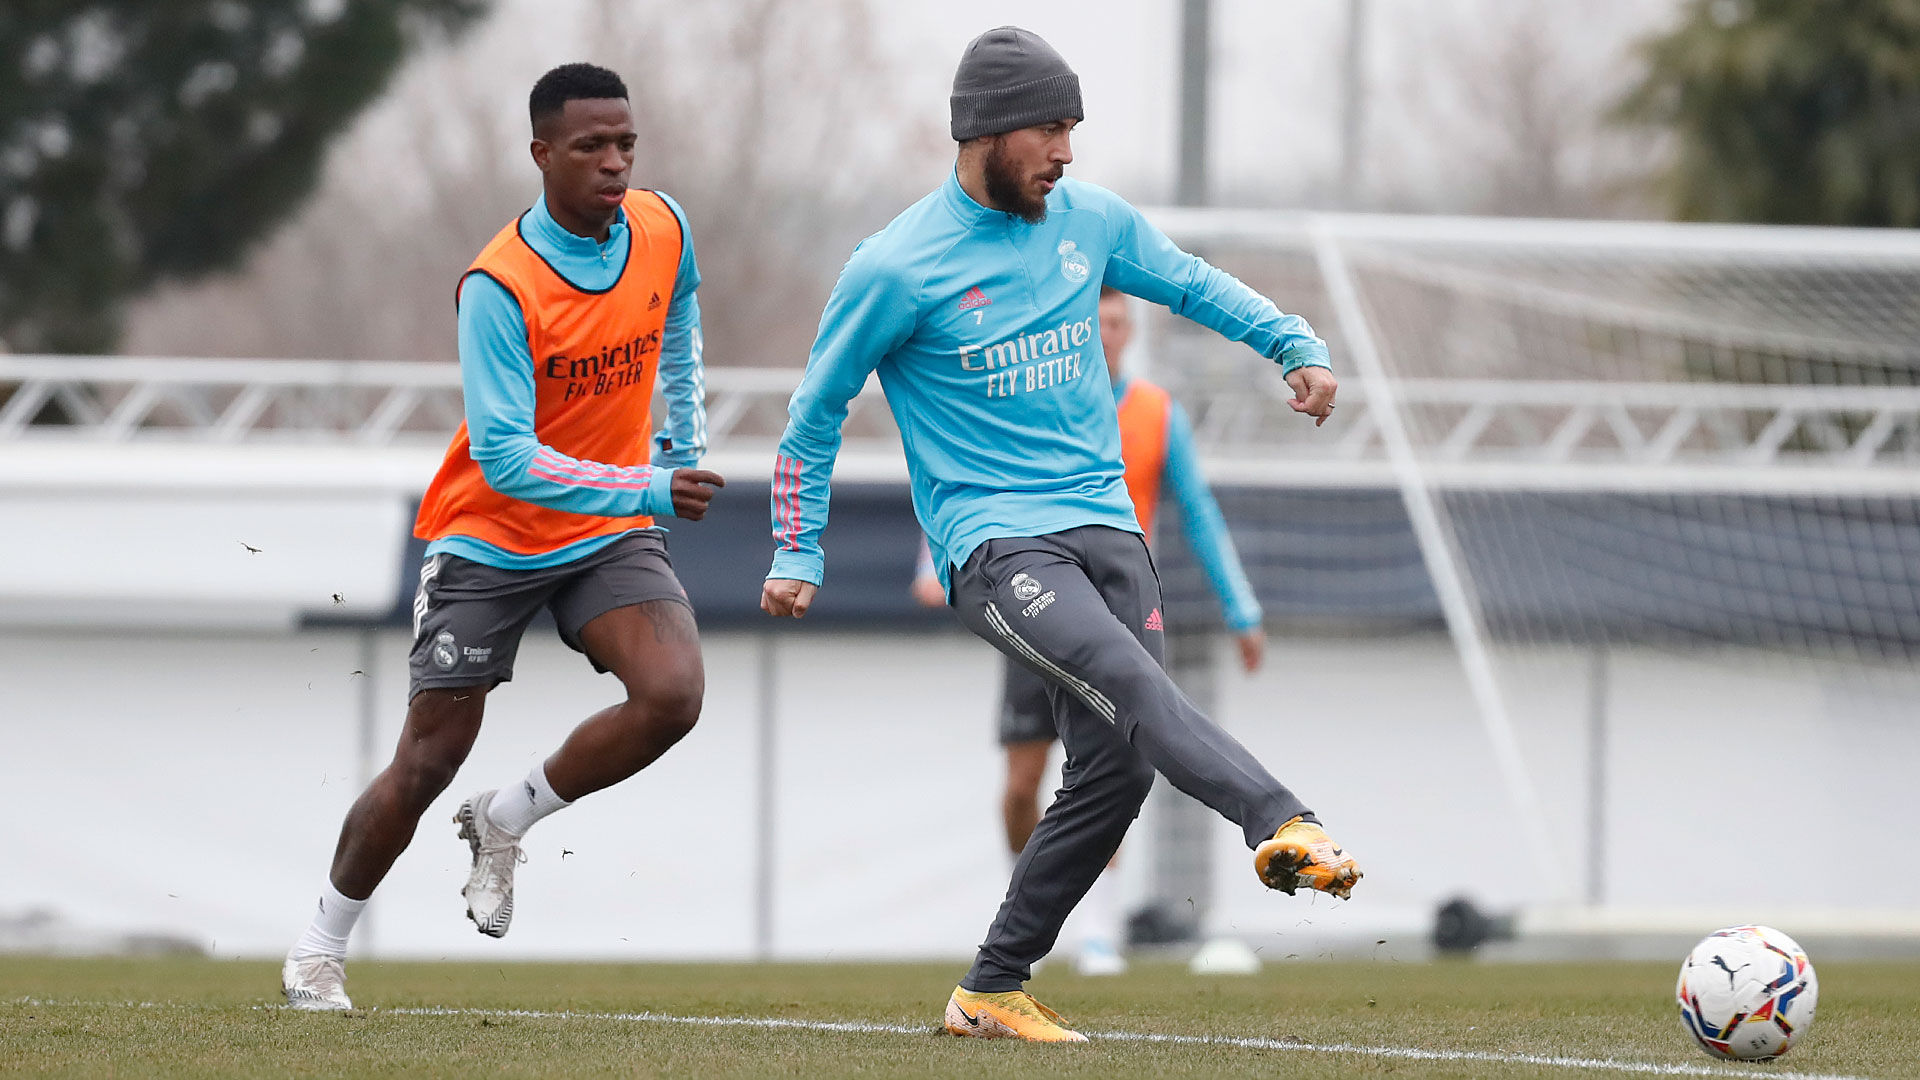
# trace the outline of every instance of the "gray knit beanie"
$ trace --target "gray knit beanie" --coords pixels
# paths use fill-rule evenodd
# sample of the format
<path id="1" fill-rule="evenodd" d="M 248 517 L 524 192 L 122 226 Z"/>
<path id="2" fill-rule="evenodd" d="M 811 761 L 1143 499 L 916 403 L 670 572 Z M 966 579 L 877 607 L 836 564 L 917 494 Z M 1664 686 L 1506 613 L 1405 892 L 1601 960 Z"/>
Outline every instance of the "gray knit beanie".
<path id="1" fill-rule="evenodd" d="M 951 100 L 951 136 L 957 141 L 1006 132 L 1065 118 L 1084 119 L 1078 78 L 1062 57 L 1036 33 L 1007 25 L 982 34 L 967 45 L 955 74 Z"/>

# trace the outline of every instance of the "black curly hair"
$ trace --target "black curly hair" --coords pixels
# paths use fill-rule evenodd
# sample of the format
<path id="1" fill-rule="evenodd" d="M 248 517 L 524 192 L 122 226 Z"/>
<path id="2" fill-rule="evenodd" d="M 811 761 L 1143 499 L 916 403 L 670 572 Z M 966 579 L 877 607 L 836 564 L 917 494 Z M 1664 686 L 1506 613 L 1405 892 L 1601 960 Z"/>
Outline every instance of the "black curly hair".
<path id="1" fill-rule="evenodd" d="M 551 69 L 538 79 L 529 96 L 530 121 L 536 135 L 543 121 L 559 114 L 567 101 L 579 99 L 627 99 L 629 95 L 624 83 L 614 71 L 587 63 L 569 63 Z"/>

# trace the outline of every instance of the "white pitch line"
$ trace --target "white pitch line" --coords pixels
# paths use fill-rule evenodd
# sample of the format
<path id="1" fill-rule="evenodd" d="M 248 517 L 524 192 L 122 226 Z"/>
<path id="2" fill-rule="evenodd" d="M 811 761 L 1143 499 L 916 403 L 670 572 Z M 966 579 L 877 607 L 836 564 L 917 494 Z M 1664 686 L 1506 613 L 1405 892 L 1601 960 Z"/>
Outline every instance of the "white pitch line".
<path id="1" fill-rule="evenodd" d="M 1725 1066 L 1639 1062 L 1610 1059 L 1484 1051 L 1442 1050 L 1338 1043 L 1320 1044 L 1256 1037 L 1216 1036 L 1085 1031 L 1090 1039 L 1333 1054 L 1343 1053 L 1408 1060 L 1481 1062 L 1673 1076 L 1756 1077 L 1753 1069 Z M 383 1009 L 379 1011 L 405 1015 L 616 1021 L 850 1033 L 928 1035 L 940 1029 L 924 1025 L 900 1025 L 853 1021 L 816 1021 L 781 1018 L 691 1016 L 646 1012 L 608 1013 L 432 1007 Z M 1852 1075 L 1807 1073 L 1768 1068 L 1767 1076 L 1797 1080 L 1868 1080 Z"/>
<path id="2" fill-rule="evenodd" d="M 1761 1074 L 1753 1068 L 1699 1064 L 1665 1064 L 1614 1059 L 1485 1051 L 1445 1050 L 1338 1043 L 1320 1044 L 1259 1037 L 1191 1035 L 1085 1031 L 1089 1039 L 1194 1046 L 1223 1046 L 1247 1049 L 1328 1054 L 1351 1054 L 1405 1060 L 1525 1065 L 1647 1075 L 1755 1078 Z M 860 1034 L 931 1035 L 941 1029 L 927 1025 L 907 1025 L 854 1021 L 825 1021 L 770 1017 L 693 1016 L 648 1012 L 595 1013 L 590 1012 L 440 1007 L 376 1007 L 366 1012 L 405 1016 L 442 1016 L 670 1024 Z M 12 1004 L 64 1007 L 168 1008 L 185 1006 L 151 1002 L 92 1002 L 18 998 Z M 1766 1068 L 1764 1075 L 1781 1080 L 1866 1080 L 1870 1078 L 1844 1074 L 1809 1073 Z M 218 1006 L 201 1006 L 214 1012 Z"/>

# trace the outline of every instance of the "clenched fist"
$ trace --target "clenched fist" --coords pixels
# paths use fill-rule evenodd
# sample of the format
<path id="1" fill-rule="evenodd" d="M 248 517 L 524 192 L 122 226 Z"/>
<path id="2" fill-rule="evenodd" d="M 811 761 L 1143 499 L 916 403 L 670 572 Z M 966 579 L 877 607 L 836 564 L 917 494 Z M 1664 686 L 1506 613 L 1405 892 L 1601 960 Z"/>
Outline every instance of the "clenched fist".
<path id="1" fill-rule="evenodd" d="M 725 481 L 719 474 L 706 470 L 682 468 L 675 471 L 671 483 L 671 491 L 674 517 L 698 522 L 704 517 L 716 489 L 724 487 Z"/>

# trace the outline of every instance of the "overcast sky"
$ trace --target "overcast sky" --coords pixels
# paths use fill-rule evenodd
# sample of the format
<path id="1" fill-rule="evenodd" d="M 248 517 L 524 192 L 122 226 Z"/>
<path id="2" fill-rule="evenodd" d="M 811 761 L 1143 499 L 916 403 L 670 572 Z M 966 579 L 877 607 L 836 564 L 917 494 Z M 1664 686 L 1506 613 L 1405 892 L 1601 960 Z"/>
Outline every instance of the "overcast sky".
<path id="1" fill-rule="evenodd" d="M 326 318 L 307 328 L 262 325 L 212 341 L 204 327 L 231 325 L 259 303 L 242 287 L 228 298 L 149 305 L 151 334 L 129 338 L 149 351 L 238 355 L 368 355 L 443 348 L 442 289 L 487 234 L 540 190 L 527 156 L 526 91 L 545 69 L 582 58 L 615 65 L 636 86 L 645 121 L 673 120 L 667 141 L 644 145 L 634 180 L 701 203 L 706 259 L 724 265 L 730 236 L 811 253 L 829 280 L 852 243 L 941 181 L 953 160 L 946 115 L 952 72 L 966 42 L 994 25 L 1020 24 L 1045 36 L 1081 75 L 1088 116 L 1076 137 L 1074 175 L 1107 185 L 1143 207 L 1171 198 L 1176 160 L 1180 0 L 779 0 L 763 44 L 742 31 L 746 0 L 498 0 L 495 13 L 465 36 L 412 55 L 387 91 L 333 147 L 319 194 L 250 273 L 291 288 L 324 256 L 336 259 L 335 280 L 406 278 L 374 289 L 382 297 L 404 293 L 414 279 L 433 283 L 416 301 L 433 315 L 343 339 Z M 1365 0 L 1367 132 L 1358 191 L 1337 190 L 1348 0 L 1214 0 L 1212 163 L 1214 198 L 1225 204 L 1524 214 L 1658 215 L 1658 205 L 1611 202 L 1592 193 L 1630 189 L 1606 163 L 1625 159 L 1643 176 L 1651 158 L 1646 141 L 1599 155 L 1598 117 L 1638 70 L 1627 46 L 1674 17 L 1682 0 Z M 1566 142 L 1549 155 L 1572 198 L 1526 203 L 1527 181 L 1542 171 L 1514 145 L 1514 132 L 1545 127 Z M 340 221 L 372 222 L 396 247 L 382 266 L 354 268 L 359 246 L 334 243 Z M 749 225 L 723 212 L 737 189 L 764 212 Z M 1519 40 L 1536 62 L 1517 80 L 1500 75 Z M 761 56 L 752 72 L 729 71 L 727 56 Z M 861 13 L 872 29 L 871 47 L 855 56 Z M 759 289 L 739 264 L 721 277 Z M 757 302 L 770 319 L 788 317 L 761 292 Z M 741 180 L 750 169 L 762 172 L 757 190 Z M 1580 175 L 1582 153 L 1601 162 Z"/>
<path id="2" fill-rule="evenodd" d="M 876 15 L 903 55 L 925 58 L 905 68 L 914 94 L 943 116 L 952 70 L 966 42 L 983 30 L 1002 24 L 1021 25 L 1047 38 L 1080 74 L 1088 116 L 1076 141 L 1076 174 L 1127 188 L 1141 201 L 1170 197 L 1175 174 L 1180 0 L 979 0 L 962 5 L 903 0 L 874 5 Z M 1475 127 L 1466 90 L 1502 37 L 1524 22 L 1539 25 L 1567 72 L 1604 98 L 1626 80 L 1629 43 L 1673 17 L 1678 0 L 1613 0 L 1599 5 L 1555 0 L 1365 0 L 1365 88 L 1370 117 L 1363 160 L 1395 177 L 1445 155 L 1429 143 Z M 1212 165 L 1219 189 L 1265 183 L 1289 192 L 1337 177 L 1348 0 L 1214 0 L 1212 32 Z"/>
<path id="3" fill-rule="evenodd" d="M 1421 202 L 1445 203 L 1440 192 L 1480 147 L 1497 148 L 1501 119 L 1480 99 L 1492 60 L 1520 27 L 1539 33 L 1554 59 L 1548 78 L 1584 100 L 1589 114 L 1616 94 L 1635 70 L 1626 51 L 1632 41 L 1673 18 L 1681 0 L 1614 0 L 1593 6 L 1562 0 L 1366 0 L 1364 188 L 1350 200 L 1419 210 Z M 1045 36 L 1080 74 L 1088 116 L 1076 140 L 1074 174 L 1113 186 L 1142 204 L 1170 199 L 1175 173 L 1180 0 L 973 0 L 966 4 L 910 0 L 865 0 L 898 84 L 892 108 L 913 117 L 931 134 L 944 136 L 952 71 L 966 42 L 987 28 L 1018 24 Z M 1348 0 L 1214 0 L 1211 166 L 1216 197 L 1279 204 L 1336 202 Z M 460 50 L 484 58 L 503 109 L 523 116 L 525 85 L 547 66 L 581 57 L 593 6 L 590 0 L 501 0 L 490 22 L 461 42 Z M 392 93 L 431 93 L 431 82 L 402 75 Z M 726 0 L 704 0 L 702 12 Z M 379 106 L 367 122 L 379 124 Z"/>

